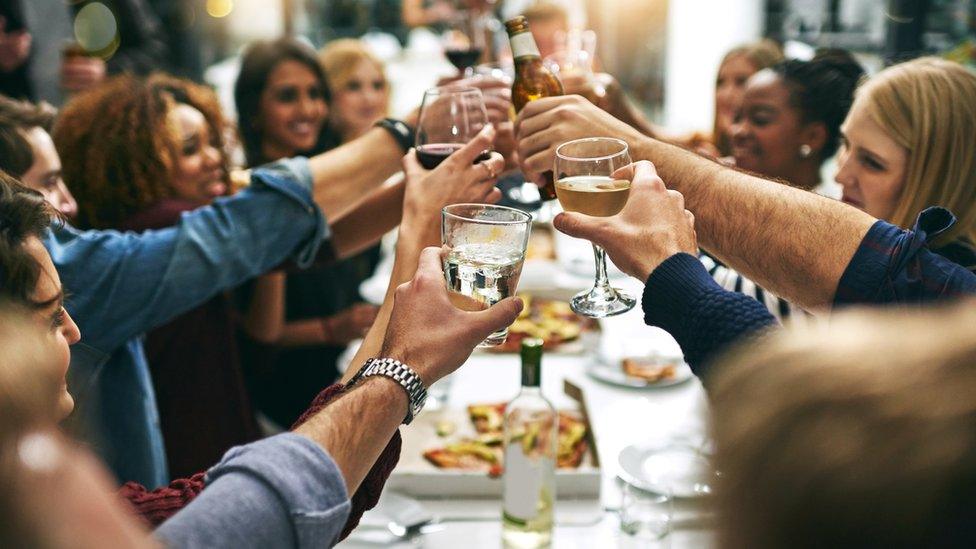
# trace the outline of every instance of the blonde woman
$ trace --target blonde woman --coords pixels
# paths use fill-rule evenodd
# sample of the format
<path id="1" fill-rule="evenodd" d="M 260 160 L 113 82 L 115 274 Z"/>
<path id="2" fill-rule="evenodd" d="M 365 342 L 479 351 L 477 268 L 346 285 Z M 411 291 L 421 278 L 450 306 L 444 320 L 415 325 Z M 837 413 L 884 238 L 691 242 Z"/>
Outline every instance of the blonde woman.
<path id="1" fill-rule="evenodd" d="M 976 329 L 976 302 L 968 300 L 953 307 L 911 313 L 860 312 L 777 335 L 732 356 L 713 380 L 712 423 L 717 452 L 714 466 L 723 473 L 716 493 L 720 511 L 719 546 L 725 549 L 844 547 L 974 547 L 976 540 L 972 519 L 976 506 L 972 484 L 976 476 Z"/>
<path id="2" fill-rule="evenodd" d="M 361 41 L 353 39 L 341 39 L 329 43 L 318 55 L 325 72 L 328 86 L 332 97 L 330 108 L 329 124 L 339 136 L 343 144 L 365 133 L 378 121 L 387 115 L 390 98 L 390 87 L 385 75 L 385 68 L 382 62 L 366 49 Z"/>
<path id="3" fill-rule="evenodd" d="M 933 206 L 941 206 L 953 212 L 958 220 L 955 224 L 934 236 L 934 251 L 972 270 L 976 270 L 976 129 L 976 76 L 957 63 L 935 58 L 921 58 L 890 67 L 877 75 L 859 89 L 850 113 L 842 127 L 843 142 L 836 179 L 843 187 L 843 201 L 903 228 L 912 228 L 923 209 Z"/>

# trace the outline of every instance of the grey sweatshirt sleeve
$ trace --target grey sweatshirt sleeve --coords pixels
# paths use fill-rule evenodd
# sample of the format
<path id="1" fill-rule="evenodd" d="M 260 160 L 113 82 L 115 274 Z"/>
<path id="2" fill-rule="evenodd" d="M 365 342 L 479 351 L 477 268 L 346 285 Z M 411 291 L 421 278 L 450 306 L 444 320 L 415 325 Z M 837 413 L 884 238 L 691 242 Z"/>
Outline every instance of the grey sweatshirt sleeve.
<path id="1" fill-rule="evenodd" d="M 284 433 L 264 440 L 229 450 L 219 464 L 207 472 L 207 486 L 199 496 L 156 530 L 156 534 L 168 547 L 179 548 L 204 547 L 208 548 L 283 547 L 311 548 L 334 545 L 349 515 L 350 504 L 343 478 L 336 464 L 324 449 L 306 437 L 292 433 Z"/>

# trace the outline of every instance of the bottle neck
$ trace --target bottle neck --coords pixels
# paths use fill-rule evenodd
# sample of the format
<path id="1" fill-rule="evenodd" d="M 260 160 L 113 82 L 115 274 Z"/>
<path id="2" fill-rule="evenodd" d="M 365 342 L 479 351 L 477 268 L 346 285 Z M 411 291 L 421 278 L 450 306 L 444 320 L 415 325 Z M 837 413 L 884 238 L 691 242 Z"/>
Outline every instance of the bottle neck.
<path id="1" fill-rule="evenodd" d="M 539 390 L 541 377 L 541 364 L 537 363 L 527 363 L 523 362 L 521 374 L 521 380 L 522 390 L 531 389 Z"/>
<path id="2" fill-rule="evenodd" d="M 523 58 L 542 58 L 532 33 L 526 30 L 517 34 L 511 35 L 510 39 L 513 56 L 515 60 Z"/>

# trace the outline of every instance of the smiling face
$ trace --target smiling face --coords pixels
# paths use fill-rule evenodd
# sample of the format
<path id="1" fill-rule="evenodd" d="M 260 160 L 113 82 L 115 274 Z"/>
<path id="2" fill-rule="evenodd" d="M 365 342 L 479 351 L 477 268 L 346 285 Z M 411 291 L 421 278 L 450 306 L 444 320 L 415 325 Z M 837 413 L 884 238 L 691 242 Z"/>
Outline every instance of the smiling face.
<path id="1" fill-rule="evenodd" d="M 302 63 L 290 59 L 281 62 L 272 70 L 260 98 L 258 120 L 254 121 L 262 131 L 262 148 L 265 158 L 271 160 L 292 156 L 314 148 L 318 140 L 328 112 L 324 96 L 323 84 L 312 70 Z"/>
<path id="2" fill-rule="evenodd" d="M 58 274 L 47 251 L 37 237 L 30 237 L 22 244 L 40 266 L 40 271 L 32 299 L 40 307 L 26 311 L 26 317 L 21 324 L 28 328 L 31 344 L 28 351 L 37 367 L 43 368 L 55 378 L 59 384 L 57 400 L 58 417 L 66 417 L 74 408 L 74 400 L 68 392 L 65 377 L 68 370 L 70 359 L 69 347 L 80 340 L 80 331 L 71 317 L 64 308 L 64 294 Z"/>
<path id="3" fill-rule="evenodd" d="M 716 130 L 721 134 L 728 133 L 742 101 L 747 80 L 756 72 L 756 68 L 745 55 L 732 55 L 720 67 L 716 81 L 715 102 Z"/>
<path id="4" fill-rule="evenodd" d="M 865 106 L 865 99 L 858 98 L 855 102 L 841 129 L 843 136 L 836 177 L 837 182 L 843 186 L 843 201 L 861 209 L 878 219 L 889 220 L 899 201 L 905 182 L 907 166 L 909 158 L 908 151 L 893 140 L 869 115 Z"/>
<path id="5" fill-rule="evenodd" d="M 25 137 L 30 144 L 33 152 L 34 162 L 21 179 L 22 183 L 35 190 L 39 191 L 49 203 L 53 205 L 61 214 L 70 219 L 77 215 L 77 203 L 62 179 L 61 161 L 50 135 L 42 127 L 35 127 L 25 131 Z"/>
<path id="6" fill-rule="evenodd" d="M 804 123 L 801 112 L 790 104 L 790 90 L 780 76 L 771 70 L 767 69 L 757 73 L 748 81 L 740 110 L 731 128 L 732 151 L 738 167 L 771 177 L 780 178 L 801 186 L 816 182 L 819 178 L 819 150 L 822 146 L 822 134 L 817 140 L 817 134 L 823 133 L 821 125 Z M 805 144 L 811 147 L 811 153 L 805 157 L 800 154 L 800 147 Z"/>
<path id="7" fill-rule="evenodd" d="M 378 67 L 369 60 L 362 60 L 356 66 L 343 84 L 335 89 L 333 95 L 332 124 L 342 135 L 345 142 L 361 135 L 386 115 L 389 95 L 386 79 Z"/>
<path id="8" fill-rule="evenodd" d="M 199 205 L 209 204 L 213 199 L 227 193 L 224 160 L 218 144 L 218 136 L 205 117 L 199 110 L 189 105 L 180 103 L 167 113 L 169 126 L 176 128 L 178 143 L 177 159 L 172 178 L 173 192 L 177 198 Z"/>

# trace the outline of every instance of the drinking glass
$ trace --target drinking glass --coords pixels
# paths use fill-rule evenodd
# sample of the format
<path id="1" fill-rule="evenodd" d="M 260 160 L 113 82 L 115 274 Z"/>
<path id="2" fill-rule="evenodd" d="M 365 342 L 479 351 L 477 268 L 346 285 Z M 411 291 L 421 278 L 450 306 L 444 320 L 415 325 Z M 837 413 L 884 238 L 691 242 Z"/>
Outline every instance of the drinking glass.
<path id="1" fill-rule="evenodd" d="M 557 148 L 554 168 L 556 195 L 564 211 L 578 212 L 592 216 L 606 217 L 616 215 L 625 206 L 630 190 L 630 181 L 612 177 L 617 170 L 632 163 L 627 144 L 619 139 L 607 138 L 585 138 L 564 143 Z M 596 271 L 595 280 L 592 289 L 576 295 L 570 302 L 572 309 L 580 315 L 597 318 L 620 314 L 632 309 L 636 302 L 635 298 L 610 286 L 607 275 L 605 250 L 593 243 Z"/>
<path id="2" fill-rule="evenodd" d="M 419 118 L 416 135 L 416 151 L 419 162 L 427 169 L 434 169 L 451 154 L 461 148 L 475 137 L 489 121 L 483 94 L 480 89 L 468 87 L 445 86 L 429 89 L 425 92 Z M 476 162 L 488 159 L 490 151 L 486 151 L 477 158 Z"/>
<path id="3" fill-rule="evenodd" d="M 483 310 L 507 297 L 515 295 L 522 268 L 531 227 L 531 215 L 512 208 L 482 204 L 456 204 L 443 207 L 441 229 L 442 243 L 445 248 L 443 259 L 443 269 L 451 301 L 458 308 L 471 311 Z M 484 347 L 496 346 L 504 342 L 508 334 L 508 326 L 487 337 L 479 346 Z"/>
<path id="4" fill-rule="evenodd" d="M 668 536 L 671 532 L 673 516 L 673 499 L 670 493 L 654 493 L 641 490 L 626 483 L 622 488 L 622 498 L 619 517 L 621 531 L 640 543 L 641 547 L 667 547 Z"/>
<path id="5" fill-rule="evenodd" d="M 476 12 L 464 10 L 459 12 L 452 18 L 445 22 L 447 27 L 441 36 L 441 40 L 445 55 L 449 62 L 457 68 L 466 79 L 474 74 L 473 68 L 479 61 L 486 47 L 487 28 L 485 19 Z"/>

